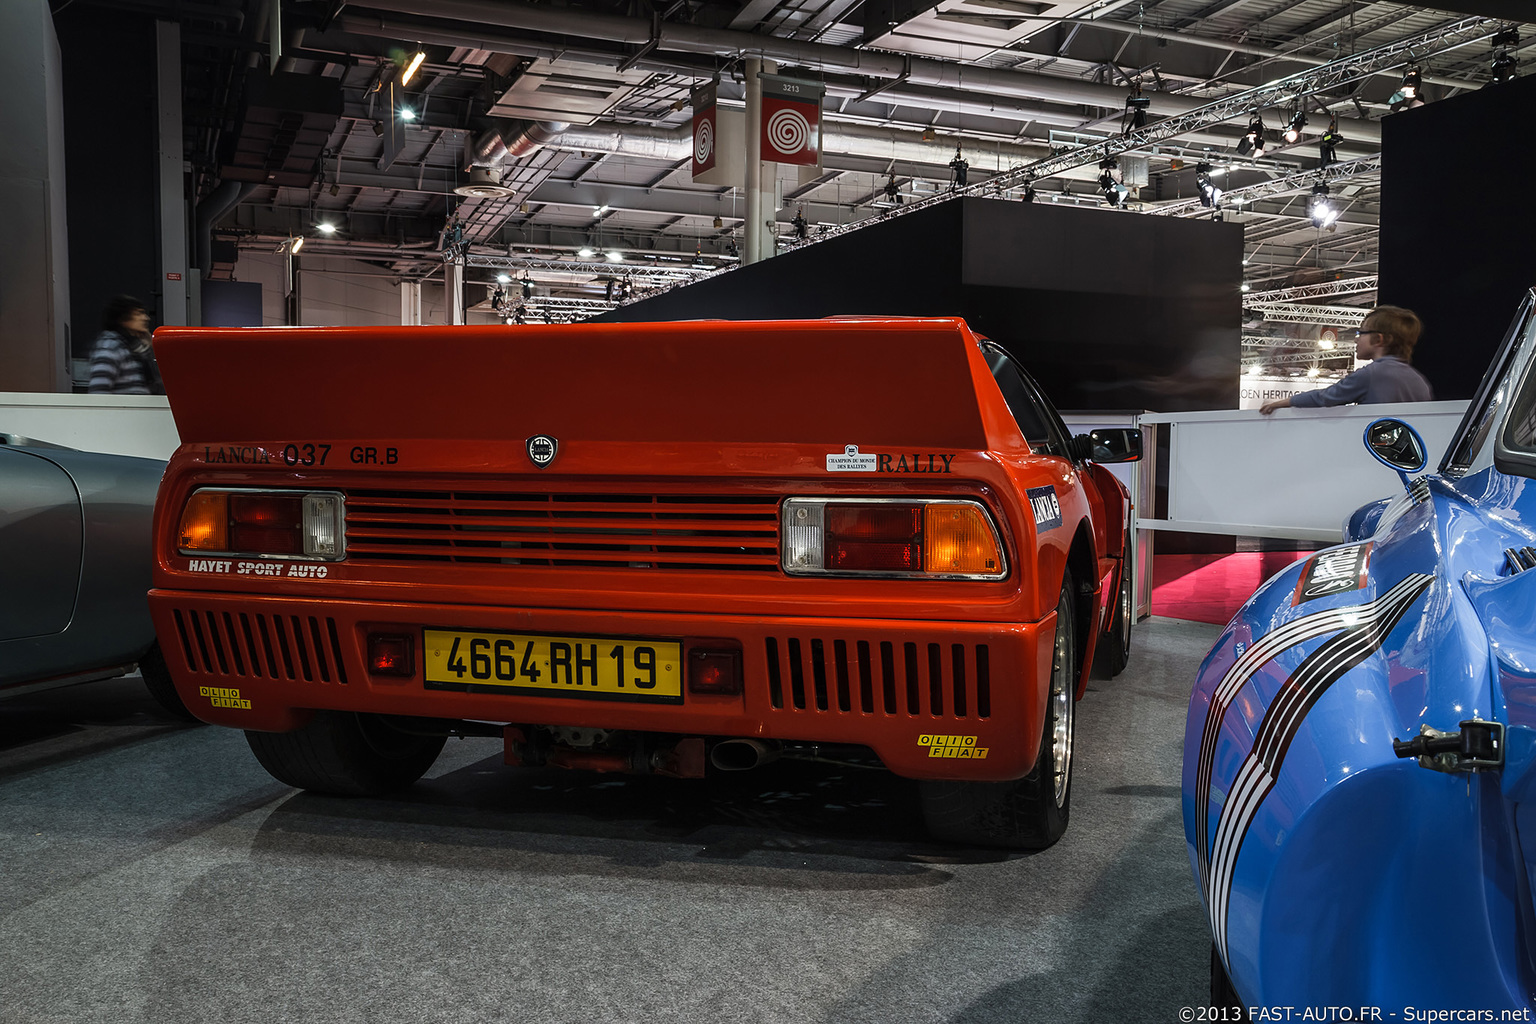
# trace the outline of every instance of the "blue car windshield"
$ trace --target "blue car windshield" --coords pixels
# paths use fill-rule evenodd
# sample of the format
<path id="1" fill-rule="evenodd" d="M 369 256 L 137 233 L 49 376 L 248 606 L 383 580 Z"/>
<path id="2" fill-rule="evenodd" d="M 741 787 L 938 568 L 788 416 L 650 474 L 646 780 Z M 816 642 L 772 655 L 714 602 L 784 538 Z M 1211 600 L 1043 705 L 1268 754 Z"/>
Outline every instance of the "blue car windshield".
<path id="1" fill-rule="evenodd" d="M 1528 418 L 1535 406 L 1536 386 L 1526 366 L 1513 365 L 1536 318 L 1536 297 L 1528 293 L 1476 392 L 1440 467 L 1442 475 L 1456 477 L 1466 472 L 1485 449 L 1490 431 L 1518 383 Z M 1506 423 L 1515 420 L 1520 407 L 1517 399 L 1517 408 Z M 1522 475 L 1536 475 L 1527 469 Z"/>

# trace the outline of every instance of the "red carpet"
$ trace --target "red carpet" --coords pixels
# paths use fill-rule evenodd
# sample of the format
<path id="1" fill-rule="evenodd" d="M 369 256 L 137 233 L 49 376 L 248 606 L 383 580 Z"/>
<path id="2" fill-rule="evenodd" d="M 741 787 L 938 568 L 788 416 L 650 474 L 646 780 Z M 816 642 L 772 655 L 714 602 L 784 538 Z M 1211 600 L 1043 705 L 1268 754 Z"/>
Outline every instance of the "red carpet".
<path id="1" fill-rule="evenodd" d="M 1312 551 L 1270 551 L 1227 554 L 1155 554 L 1153 561 L 1153 586 L 1151 612 L 1155 615 L 1225 625 L 1241 605 L 1263 582 L 1293 561 L 1311 556 Z"/>

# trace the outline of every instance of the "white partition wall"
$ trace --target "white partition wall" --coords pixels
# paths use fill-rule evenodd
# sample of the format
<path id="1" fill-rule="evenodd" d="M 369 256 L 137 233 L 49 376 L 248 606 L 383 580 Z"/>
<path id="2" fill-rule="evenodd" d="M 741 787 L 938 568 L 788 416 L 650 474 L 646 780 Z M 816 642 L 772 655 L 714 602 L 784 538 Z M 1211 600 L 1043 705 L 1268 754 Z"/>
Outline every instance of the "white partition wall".
<path id="1" fill-rule="evenodd" d="M 1141 528 L 1317 541 L 1339 541 L 1344 518 L 1361 505 L 1402 490 L 1397 474 L 1368 455 L 1362 440 L 1366 424 L 1385 415 L 1401 418 L 1415 427 L 1429 446 L 1429 470 L 1437 467 L 1468 403 L 1454 401 L 1280 410 L 1268 417 L 1253 411 L 1217 411 L 1143 415 L 1141 422 L 1169 432 L 1167 518 L 1151 518 L 1151 509 L 1142 509 Z"/>
<path id="2" fill-rule="evenodd" d="M 14 434 L 82 450 L 168 460 L 181 442 L 165 396 L 0 393 L 0 434 Z"/>

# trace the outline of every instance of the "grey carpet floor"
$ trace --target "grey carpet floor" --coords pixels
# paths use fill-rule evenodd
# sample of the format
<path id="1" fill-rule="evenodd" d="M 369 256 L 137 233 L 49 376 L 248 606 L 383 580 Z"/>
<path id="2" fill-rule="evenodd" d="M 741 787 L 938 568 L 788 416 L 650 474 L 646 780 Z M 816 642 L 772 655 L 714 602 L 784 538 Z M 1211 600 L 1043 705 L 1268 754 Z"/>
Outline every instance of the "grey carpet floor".
<path id="1" fill-rule="evenodd" d="M 1027 1021 L 1175 1021 L 1180 1007 L 1204 1004 L 1210 943 L 1190 872 L 1180 819 L 1179 776 L 1186 703 L 1195 670 L 1220 628 L 1165 618 L 1139 624 L 1130 666 L 1117 680 L 1095 683 L 1079 705 L 1072 824 L 1060 844 L 1032 855 L 935 845 L 921 833 L 912 787 L 880 772 L 787 762 L 706 782 L 504 768 L 497 740 L 453 740 L 426 779 L 396 800 L 338 800 L 299 793 L 267 777 L 234 730 L 178 726 L 160 715 L 135 677 L 18 698 L 0 705 L 0 1022 L 627 1022 L 634 1021 L 1018 1024 Z"/>

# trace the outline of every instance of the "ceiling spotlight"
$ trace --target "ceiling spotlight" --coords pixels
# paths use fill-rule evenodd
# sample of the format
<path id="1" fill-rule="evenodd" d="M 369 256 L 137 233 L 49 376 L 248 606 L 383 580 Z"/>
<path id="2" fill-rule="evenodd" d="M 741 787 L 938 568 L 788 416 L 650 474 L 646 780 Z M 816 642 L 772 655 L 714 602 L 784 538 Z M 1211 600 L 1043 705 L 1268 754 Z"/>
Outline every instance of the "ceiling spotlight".
<path id="1" fill-rule="evenodd" d="M 509 283 L 511 279 L 509 275 L 505 273 L 498 273 L 496 276 L 496 281 L 500 284 L 505 284 Z"/>
<path id="2" fill-rule="evenodd" d="M 1211 165 L 1204 162 L 1199 162 L 1196 169 L 1196 182 L 1200 197 L 1201 205 L 1208 208 L 1215 209 L 1219 207 L 1223 191 L 1214 185 L 1210 176 L 1212 169 Z"/>
<path id="3" fill-rule="evenodd" d="M 1299 141 L 1301 134 L 1301 129 L 1308 123 L 1304 112 L 1298 108 L 1293 114 L 1288 125 L 1284 131 L 1284 138 L 1287 144 L 1293 144 Z"/>
<path id="4" fill-rule="evenodd" d="M 1309 217 L 1316 228 L 1328 228 L 1333 226 L 1340 216 L 1340 212 L 1329 200 L 1329 191 L 1326 183 L 1319 183 L 1313 187 L 1312 194 L 1308 206 Z"/>
<path id="5" fill-rule="evenodd" d="M 297 236 L 290 236 L 287 240 L 287 252 L 291 255 L 297 254 L 304 244 L 305 240 L 303 236 L 295 235 Z"/>
<path id="6" fill-rule="evenodd" d="M 1122 206 L 1129 189 L 1114 177 L 1114 171 L 1118 164 L 1112 157 L 1100 162 L 1101 173 L 1098 179 L 1099 188 L 1107 205 L 1118 208 Z"/>
<path id="7" fill-rule="evenodd" d="M 411 59 L 406 68 L 399 83 L 406 86 L 424 61 L 426 56 L 424 51 L 418 50 Z"/>
<path id="8" fill-rule="evenodd" d="M 322 221 L 316 225 L 318 231 L 327 236 L 332 235 L 336 232 L 337 228 L 334 223 Z"/>
<path id="9" fill-rule="evenodd" d="M 577 255 L 581 258 L 586 259 L 591 258 L 596 255 L 596 250 L 590 246 L 583 246 L 578 251 Z"/>
<path id="10" fill-rule="evenodd" d="M 1237 151 L 1240 156 L 1262 157 L 1265 146 L 1265 127 L 1261 119 L 1255 115 L 1246 132 L 1237 144 Z"/>
<path id="11" fill-rule="evenodd" d="M 1494 48 L 1491 67 L 1491 83 L 1501 83 L 1511 81 L 1516 77 L 1517 61 L 1513 51 L 1518 49 L 1520 42 L 1518 28 L 1510 26 L 1495 34 L 1491 41 Z"/>
<path id="12" fill-rule="evenodd" d="M 1133 85 L 1132 90 L 1126 99 L 1126 110 L 1129 130 L 1135 130 L 1146 126 L 1147 120 L 1147 113 L 1152 98 L 1143 95 L 1139 81 Z M 1127 126 L 1123 122 L 1122 131 L 1127 130 Z"/>
<path id="13" fill-rule="evenodd" d="M 1320 375 L 1320 368 L 1313 366 L 1307 370 L 1307 376 L 1310 378 L 1314 378 Z"/>
<path id="14" fill-rule="evenodd" d="M 713 223 L 712 225 L 714 229 L 719 229 L 723 228 L 723 218 L 717 215 L 713 219 Z"/>
<path id="15" fill-rule="evenodd" d="M 1320 166 L 1324 167 L 1337 162 L 1336 148 L 1346 140 L 1338 133 L 1336 119 L 1330 121 L 1329 127 L 1319 138 Z"/>
<path id="16" fill-rule="evenodd" d="M 625 259 L 623 253 L 617 250 L 610 250 L 605 253 L 606 259 L 610 262 L 621 262 Z"/>
<path id="17" fill-rule="evenodd" d="M 1326 337 L 1319 340 L 1319 348 L 1321 349 L 1330 351 L 1334 349 L 1336 344 L 1334 340 Z"/>
<path id="18" fill-rule="evenodd" d="M 1411 64 L 1405 71 L 1399 90 L 1388 99 L 1390 110 L 1394 112 L 1424 105 L 1421 68 Z"/>
<path id="19" fill-rule="evenodd" d="M 1240 284 L 1240 291 L 1245 293 L 1251 291 L 1251 285 L 1245 281 Z"/>
<path id="20" fill-rule="evenodd" d="M 1033 203 L 1037 197 L 1037 193 L 1032 184 L 1026 183 L 1022 196 L 1022 201 L 1028 203 Z"/>
<path id="21" fill-rule="evenodd" d="M 416 120 L 416 113 L 411 107 L 402 106 L 400 109 L 400 118 L 405 121 L 410 122 Z"/>

